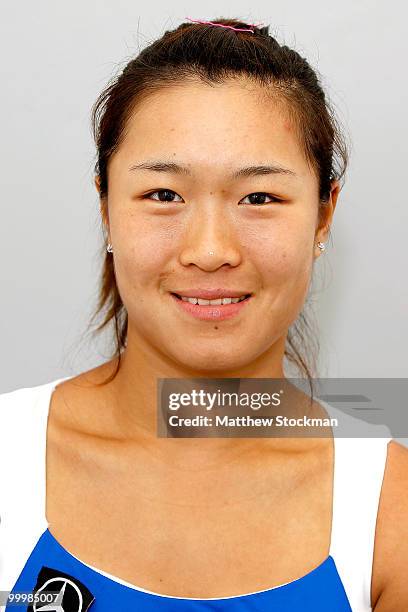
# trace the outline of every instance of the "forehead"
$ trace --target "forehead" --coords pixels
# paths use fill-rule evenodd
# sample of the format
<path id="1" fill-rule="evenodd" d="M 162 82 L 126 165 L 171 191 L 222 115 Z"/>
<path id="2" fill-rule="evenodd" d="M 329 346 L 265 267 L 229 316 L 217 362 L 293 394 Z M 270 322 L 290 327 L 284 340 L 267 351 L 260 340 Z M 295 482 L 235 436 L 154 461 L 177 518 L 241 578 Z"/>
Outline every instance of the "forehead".
<path id="1" fill-rule="evenodd" d="M 189 82 L 165 87 L 151 94 L 136 106 L 127 124 L 126 134 L 117 153 L 119 160 L 124 162 L 156 157 L 164 157 L 186 160 L 194 168 L 212 171 L 235 167 L 243 162 L 266 162 L 270 159 L 292 169 L 300 176 L 306 177 L 312 173 L 302 152 L 295 129 L 283 104 L 259 85 L 241 79 L 235 79 L 213 86 L 200 82 Z"/>

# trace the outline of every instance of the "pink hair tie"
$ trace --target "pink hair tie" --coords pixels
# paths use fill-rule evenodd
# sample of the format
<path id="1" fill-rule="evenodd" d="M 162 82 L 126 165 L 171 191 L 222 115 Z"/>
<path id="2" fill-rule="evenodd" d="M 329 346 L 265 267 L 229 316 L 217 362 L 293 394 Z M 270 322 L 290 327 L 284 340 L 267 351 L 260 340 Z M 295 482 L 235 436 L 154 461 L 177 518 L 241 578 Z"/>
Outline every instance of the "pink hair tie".
<path id="1" fill-rule="evenodd" d="M 221 24 L 208 21 L 196 20 L 192 19 L 188 17 L 184 17 L 190 21 L 203 24 L 207 24 L 220 27 L 231 29 L 237 31 L 251 32 L 254 33 L 254 31 L 248 28 L 238 28 L 228 25 Z M 264 24 L 247 24 L 253 27 L 258 27 Z"/>

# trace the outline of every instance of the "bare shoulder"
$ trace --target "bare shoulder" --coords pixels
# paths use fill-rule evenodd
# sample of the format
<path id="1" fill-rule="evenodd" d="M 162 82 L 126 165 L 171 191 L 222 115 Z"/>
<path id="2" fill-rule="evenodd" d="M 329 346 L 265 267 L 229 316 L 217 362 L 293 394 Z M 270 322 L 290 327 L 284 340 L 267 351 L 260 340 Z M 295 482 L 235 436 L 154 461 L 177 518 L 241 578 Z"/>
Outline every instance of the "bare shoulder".
<path id="1" fill-rule="evenodd" d="M 373 599 L 375 612 L 388 612 L 400 610 L 408 610 L 408 582 L 406 576 L 408 565 L 408 449 L 394 439 L 388 442 L 387 457 L 378 511 L 374 551 L 373 574 Z"/>
<path id="2" fill-rule="evenodd" d="M 115 359 L 94 368 L 86 371 L 59 383 L 53 392 L 50 409 L 49 428 L 51 432 L 55 428 L 65 429 L 88 430 L 99 421 L 104 413 L 100 410 L 96 411 L 99 418 L 95 418 L 96 409 L 101 407 L 110 391 L 110 384 L 103 384 L 111 377 L 115 370 Z"/>

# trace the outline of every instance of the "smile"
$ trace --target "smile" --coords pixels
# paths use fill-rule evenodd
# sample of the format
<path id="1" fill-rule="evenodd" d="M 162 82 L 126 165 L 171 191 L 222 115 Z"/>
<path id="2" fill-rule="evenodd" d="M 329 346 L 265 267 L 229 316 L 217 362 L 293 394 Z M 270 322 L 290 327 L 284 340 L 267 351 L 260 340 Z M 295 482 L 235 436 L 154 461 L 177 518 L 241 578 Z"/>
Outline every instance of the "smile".
<path id="1" fill-rule="evenodd" d="M 181 311 L 189 315 L 202 320 L 207 320 L 211 321 L 228 319 L 237 316 L 246 306 L 252 299 L 251 295 L 242 296 L 239 298 L 219 298 L 216 300 L 209 300 L 194 298 L 183 298 L 179 295 L 174 293 L 170 293 L 171 297 Z"/>

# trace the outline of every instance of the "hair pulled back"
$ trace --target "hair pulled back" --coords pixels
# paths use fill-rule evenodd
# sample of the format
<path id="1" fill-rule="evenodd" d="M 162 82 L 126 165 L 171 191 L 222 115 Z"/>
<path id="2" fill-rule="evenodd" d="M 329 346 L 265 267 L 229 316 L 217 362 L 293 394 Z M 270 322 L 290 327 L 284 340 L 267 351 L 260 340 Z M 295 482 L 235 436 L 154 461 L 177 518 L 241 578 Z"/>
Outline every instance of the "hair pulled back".
<path id="1" fill-rule="evenodd" d="M 252 28 L 254 33 L 189 22 L 182 23 L 176 29 L 165 32 L 162 37 L 146 47 L 126 65 L 122 72 L 115 77 L 100 94 L 92 108 L 92 130 L 97 152 L 95 173 L 99 180 L 101 206 L 107 206 L 108 186 L 108 162 L 123 141 L 128 121 L 136 107 L 155 92 L 189 80 L 211 85 L 221 84 L 228 79 L 246 77 L 265 88 L 266 100 L 273 100 L 290 118 L 305 158 L 318 178 L 319 192 L 319 218 L 329 200 L 332 180 L 343 180 L 348 161 L 348 151 L 333 110 L 312 67 L 297 51 L 279 43 L 269 32 L 269 26 L 255 27 L 237 19 L 211 19 L 211 21 L 239 28 Z M 121 353 L 127 342 L 128 316 L 117 287 L 112 256 L 106 252 L 106 234 L 103 226 L 105 242 L 100 248 L 103 259 L 97 306 L 90 323 L 104 310 L 103 320 L 92 333 L 97 334 L 113 321 L 115 332 L 115 353 L 111 356 L 117 358 L 117 369 L 102 385 L 115 378 L 120 366 Z M 285 350 L 285 358 L 295 365 L 308 378 L 313 396 L 312 379 L 315 374 L 319 343 L 303 310 L 288 331 Z"/>

